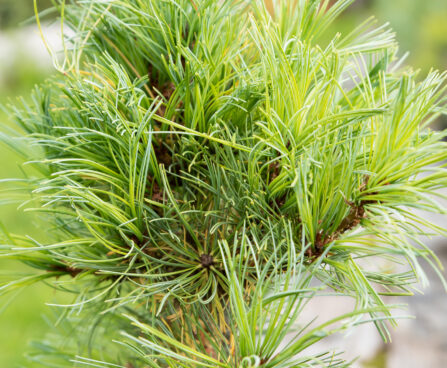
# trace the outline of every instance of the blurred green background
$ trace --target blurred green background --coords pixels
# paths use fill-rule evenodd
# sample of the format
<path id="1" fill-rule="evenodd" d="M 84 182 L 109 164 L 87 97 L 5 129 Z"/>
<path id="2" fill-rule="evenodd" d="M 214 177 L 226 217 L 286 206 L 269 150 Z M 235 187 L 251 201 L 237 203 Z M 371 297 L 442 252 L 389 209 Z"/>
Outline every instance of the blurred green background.
<path id="1" fill-rule="evenodd" d="M 29 19 L 33 14 L 32 0 L 0 0 L 0 105 L 4 105 L 22 95 L 26 96 L 34 85 L 43 81 L 51 72 L 50 58 L 45 58 L 45 52 L 40 44 L 35 26 L 26 26 L 22 22 Z M 46 302 L 55 300 L 56 296 L 54 290 L 44 285 L 36 285 L 23 290 L 18 294 L 8 294 L 0 297 L 0 367 L 9 368 L 22 367 L 25 362 L 24 353 L 28 349 L 30 341 L 40 339 L 49 328 L 44 317 L 50 314 Z M 16 203 L 4 204 L 8 197 L 2 193 L 7 187 L 3 184 L 0 188 L 0 224 L 13 233 L 28 234 L 42 240 L 44 232 L 42 224 L 37 217 L 19 210 Z M 22 160 L 3 145 L 0 145 L 0 179 L 23 176 Z M 7 276 L 12 272 L 24 274 L 29 271 L 26 266 L 22 266 L 0 259 L 0 284 L 11 279 Z M 8 113 L 1 109 L 0 116 L 1 132 L 7 126 L 12 125 L 9 119 Z M 50 1 L 41 4 L 48 7 Z"/>
<path id="2" fill-rule="evenodd" d="M 371 15 L 375 15 L 381 23 L 390 22 L 395 30 L 403 52 L 410 51 L 409 63 L 426 73 L 431 67 L 442 70 L 447 69 L 447 0 L 359 0 L 334 26 L 334 30 L 342 31 L 349 29 Z M 44 50 L 32 18 L 33 12 L 33 0 L 0 0 L 0 106 L 21 95 L 27 96 L 30 89 L 51 74 L 51 63 Z M 21 367 L 25 361 L 23 356 L 31 339 L 41 339 L 49 329 L 44 316 L 50 314 L 49 308 L 44 303 L 52 300 L 58 296 L 50 287 L 43 285 L 34 285 L 13 298 L 11 294 L 0 298 L 0 368 Z M 38 218 L 17 209 L 17 204 L 3 204 L 0 208 L 0 223 L 12 232 L 32 235 L 44 240 L 44 224 L 39 222 Z M 23 176 L 21 160 L 4 146 L 0 146 L 0 179 Z M 26 267 L 0 260 L 0 282 L 6 280 L 8 271 L 27 272 Z M 0 111 L 0 123 L 3 127 L 11 125 L 7 112 Z M 368 367 L 385 367 L 384 356 L 379 356 L 376 361 L 369 362 Z M 38 0 L 39 8 L 43 9 L 51 4 L 49 0 Z M 50 36 L 54 29 L 50 28 L 46 30 Z"/>

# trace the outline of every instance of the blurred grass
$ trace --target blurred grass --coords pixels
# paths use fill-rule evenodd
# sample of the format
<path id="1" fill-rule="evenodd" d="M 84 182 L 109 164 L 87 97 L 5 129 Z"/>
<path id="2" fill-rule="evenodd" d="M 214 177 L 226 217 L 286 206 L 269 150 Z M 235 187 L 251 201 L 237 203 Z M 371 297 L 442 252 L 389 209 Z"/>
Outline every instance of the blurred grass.
<path id="1" fill-rule="evenodd" d="M 17 28 L 18 23 L 22 22 L 32 17 L 33 13 L 33 0 L 0 0 L 0 29 Z M 40 9 L 42 9 L 50 7 L 52 3 L 52 0 L 38 0 L 37 2 Z"/>
<path id="2" fill-rule="evenodd" d="M 22 365 L 24 361 L 23 356 L 31 339 L 41 339 L 49 328 L 42 315 L 49 313 L 44 303 L 53 300 L 56 295 L 50 287 L 41 284 L 28 287 L 18 295 L 8 294 L 2 297 L 0 301 L 0 308 L 2 312 L 0 316 L 0 367 L 10 368 Z M 17 209 L 17 205 L 11 204 L 0 207 L 0 221 L 10 233 L 31 234 L 42 239 L 44 224 L 40 223 L 36 217 Z M 21 168 L 22 160 L 8 148 L 0 145 L 0 160 L 1 166 L 0 179 L 11 177 L 24 177 Z M 34 75 L 25 65 L 18 69 L 24 72 L 19 74 L 19 83 L 15 83 L 8 93 L 3 89 L 0 94 L 0 104 L 6 103 L 7 95 L 18 94 L 27 94 L 34 82 L 39 82 L 43 79 L 43 75 Z M 0 260 L 0 269 L 2 275 L 9 272 L 22 273 L 29 271 L 25 265 L 20 266 L 15 262 Z M 0 124 L 8 124 L 9 118 L 4 112 L 0 112 Z M 25 75 L 26 79 L 22 80 Z"/>
<path id="3" fill-rule="evenodd" d="M 24 355 L 28 348 L 29 342 L 33 339 L 42 339 L 50 327 L 43 317 L 49 314 L 49 308 L 44 303 L 57 299 L 57 295 L 53 289 L 43 284 L 29 287 L 17 294 L 7 294 L 0 299 L 0 367 L 10 368 L 23 366 L 25 360 Z M 0 86 L 0 105 L 4 106 L 9 101 L 15 101 L 15 96 L 28 95 L 30 90 L 34 85 L 42 82 L 47 75 L 33 63 L 29 63 L 29 57 L 18 54 L 13 56 L 13 61 L 6 64 L 14 66 L 2 71 L 3 77 Z M 19 210 L 17 204 L 0 205 L 0 222 L 10 233 L 28 234 L 41 240 L 45 238 L 45 224 L 35 215 Z M 4 145 L 0 145 L 0 179 L 15 177 L 23 177 L 23 164 L 22 159 Z M 27 266 L 0 259 L 0 275 L 5 276 L 14 273 L 15 275 L 30 272 Z M 3 127 L 12 125 L 10 118 L 5 111 L 0 110 L 0 123 Z M 6 69 L 5 64 L 0 64 L 0 68 Z M 27 367 L 34 366 L 27 363 Z"/>
<path id="4" fill-rule="evenodd" d="M 389 21 L 395 30 L 403 52 L 410 51 L 409 63 L 420 69 L 425 73 L 433 66 L 438 69 L 447 69 L 447 0 L 360 0 L 334 25 L 332 30 L 343 32 L 352 28 L 370 15 L 375 15 L 379 20 L 379 24 Z M 44 285 L 33 285 L 17 296 L 6 306 L 10 295 L 0 299 L 0 339 L 0 368 L 12 368 L 22 366 L 29 341 L 33 339 L 41 340 L 50 328 L 42 317 L 49 314 L 49 309 L 44 303 L 53 300 L 59 296 L 49 287 Z M 33 85 L 42 81 L 47 76 L 37 66 L 40 61 L 33 59 L 31 54 L 23 54 L 27 50 L 21 50 L 22 54 L 15 55 L 12 67 L 0 62 L 0 75 L 3 69 L 4 78 L 0 80 L 0 105 L 20 95 L 28 95 Z M 16 205 L 0 206 L 0 222 L 11 232 L 34 235 L 44 241 L 45 224 L 34 216 L 18 210 Z M 11 34 L 18 28 L 19 23 L 32 17 L 32 0 L 0 0 L 0 35 L 6 34 L 1 31 L 7 29 L 6 35 Z M 21 177 L 23 174 L 21 168 L 22 160 L 5 147 L 0 145 L 0 178 Z M 27 272 L 26 266 L 20 266 L 0 259 L 0 274 L 10 271 L 16 273 Z M 381 355 L 377 360 L 370 362 L 368 367 L 385 367 L 385 359 Z M 0 110 L 0 124 L 11 124 L 8 115 Z M 44 9 L 51 0 L 38 0 L 39 8 Z M 6 51 L 0 49 L 0 56 Z M 26 367 L 34 367 L 27 363 Z"/>
<path id="5" fill-rule="evenodd" d="M 344 29 L 350 29 L 364 19 L 373 15 L 378 19 L 379 25 L 389 21 L 395 33 L 400 46 L 400 53 L 403 54 L 408 51 L 410 53 L 408 63 L 425 74 L 432 68 L 442 70 L 447 69 L 447 0 L 358 0 L 344 16 L 340 18 L 335 26 Z"/>

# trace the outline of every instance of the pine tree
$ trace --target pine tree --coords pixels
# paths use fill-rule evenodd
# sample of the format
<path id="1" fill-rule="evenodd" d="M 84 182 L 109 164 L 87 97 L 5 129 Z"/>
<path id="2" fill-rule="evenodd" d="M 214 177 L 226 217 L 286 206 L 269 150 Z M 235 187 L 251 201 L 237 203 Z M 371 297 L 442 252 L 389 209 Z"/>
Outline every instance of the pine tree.
<path id="1" fill-rule="evenodd" d="M 373 323 L 386 342 L 389 338 L 389 326 L 395 325 L 394 306 L 386 304 L 382 297 L 413 294 L 417 283 L 427 281 L 419 261 L 428 261 L 440 275 L 441 267 L 434 253 L 423 244 L 424 237 L 447 232 L 424 218 L 423 211 L 446 214 L 437 201 L 438 189 L 447 186 L 445 133 L 428 128 L 446 109 L 446 73 L 431 72 L 425 79 L 403 64 L 392 30 L 369 19 L 347 35 L 331 34 L 330 25 L 353 0 L 305 0 L 273 2 L 273 11 L 257 0 L 87 0 L 56 3 L 63 27 L 75 31 L 64 38 L 64 55 L 53 55 L 58 74 L 34 90 L 32 98 L 10 107 L 18 130 L 2 137 L 38 171 L 20 182 L 33 198 L 22 206 L 46 216 L 47 238 L 42 240 L 4 232 L 2 256 L 30 264 L 37 272 L 3 284 L 2 292 L 42 281 L 73 296 L 72 302 L 65 306 L 51 335 L 40 340 L 29 357 L 45 367 L 218 367 L 229 368 L 350 367 L 337 352 L 308 353 L 305 349 L 336 332 L 345 331 L 363 323 Z M 327 322 L 303 320 L 303 311 L 311 299 L 325 295 L 352 297 L 354 309 Z"/>

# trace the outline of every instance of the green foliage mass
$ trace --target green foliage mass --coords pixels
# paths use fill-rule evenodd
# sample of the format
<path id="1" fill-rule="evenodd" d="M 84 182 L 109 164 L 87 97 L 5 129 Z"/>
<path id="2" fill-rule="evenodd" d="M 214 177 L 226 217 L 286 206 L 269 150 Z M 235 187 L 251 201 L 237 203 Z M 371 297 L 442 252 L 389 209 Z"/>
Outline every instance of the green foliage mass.
<path id="1" fill-rule="evenodd" d="M 445 230 L 427 222 L 422 212 L 446 213 L 435 198 L 447 182 L 445 132 L 432 132 L 428 126 L 445 111 L 445 74 L 432 72 L 422 80 L 398 58 L 394 33 L 370 19 L 348 34 L 327 35 L 329 25 L 352 1 L 305 0 L 276 2 L 271 14 L 262 1 L 170 0 L 87 1 L 57 4 L 63 24 L 76 31 L 65 39 L 63 60 L 54 57 L 60 74 L 34 90 L 32 102 L 10 107 L 17 124 L 16 133 L 3 134 L 4 141 L 20 153 L 39 174 L 2 184 L 20 186 L 33 197 L 22 205 L 45 216 L 50 241 L 43 243 L 24 234 L 14 235 L 5 230 L 2 255 L 28 264 L 39 271 L 23 278 L 14 278 L 0 287 L 3 293 L 41 280 L 74 296 L 71 303 L 62 307 L 53 335 L 36 343 L 28 358 L 46 367 L 284 367 L 347 367 L 351 365 L 334 353 L 309 354 L 305 349 L 331 334 L 368 322 L 374 323 L 384 339 L 388 340 L 388 324 L 394 324 L 393 307 L 383 303 L 383 295 L 409 295 L 425 276 L 419 264 L 421 258 L 439 270 L 438 260 L 422 241 L 424 235 L 445 234 Z M 321 324 L 301 318 L 310 299 L 326 294 L 353 298 L 354 309 Z"/>

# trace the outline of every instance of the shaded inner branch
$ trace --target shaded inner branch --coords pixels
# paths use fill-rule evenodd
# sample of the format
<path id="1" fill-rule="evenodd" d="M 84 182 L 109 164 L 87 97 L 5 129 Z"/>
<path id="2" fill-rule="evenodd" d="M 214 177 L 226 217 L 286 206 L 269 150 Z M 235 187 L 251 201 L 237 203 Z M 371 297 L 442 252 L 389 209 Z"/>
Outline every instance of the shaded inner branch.
<path id="1" fill-rule="evenodd" d="M 345 233 L 357 227 L 366 216 L 365 206 L 369 204 L 375 203 L 375 201 L 367 200 L 362 200 L 358 205 L 350 201 L 346 201 L 350 208 L 348 215 L 343 220 L 335 231 L 330 234 L 324 234 L 321 230 L 317 233 L 314 248 L 315 249 L 309 248 L 307 252 L 308 258 L 315 259 L 322 255 L 326 246 L 336 240 Z M 360 188 L 360 192 L 364 191 L 370 178 L 367 176 Z"/>
<path id="2" fill-rule="evenodd" d="M 77 268 L 67 265 L 53 265 L 52 268 L 47 271 L 50 272 L 61 272 L 69 275 L 74 278 L 75 277 L 82 272 L 86 270 Z"/>

